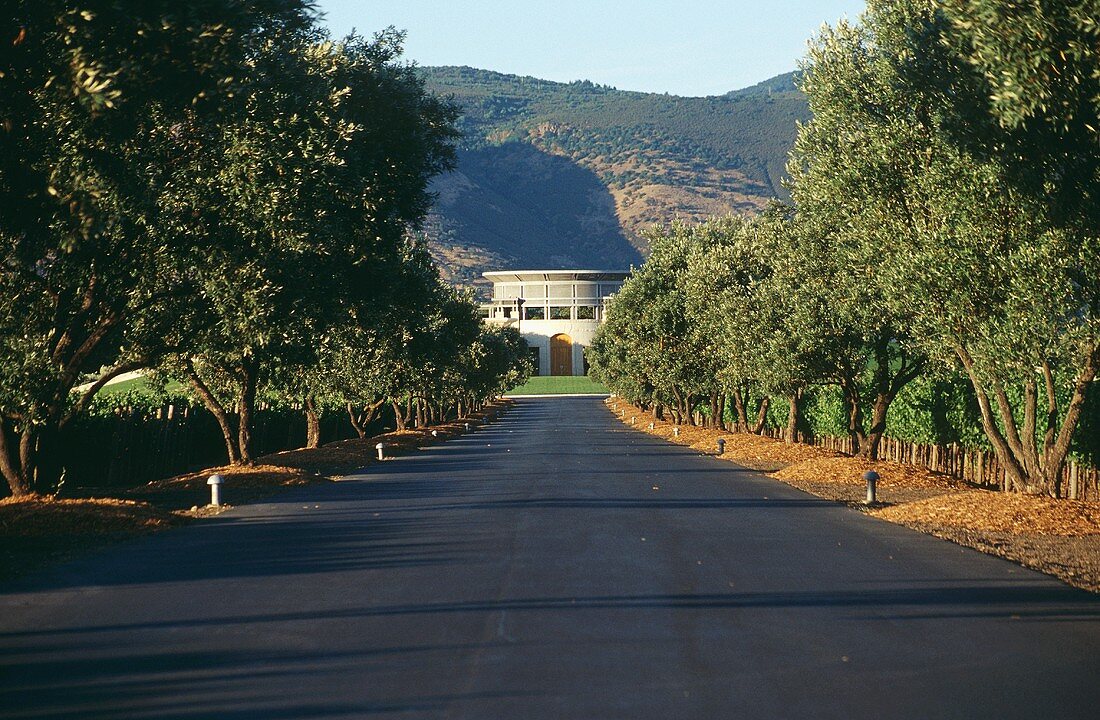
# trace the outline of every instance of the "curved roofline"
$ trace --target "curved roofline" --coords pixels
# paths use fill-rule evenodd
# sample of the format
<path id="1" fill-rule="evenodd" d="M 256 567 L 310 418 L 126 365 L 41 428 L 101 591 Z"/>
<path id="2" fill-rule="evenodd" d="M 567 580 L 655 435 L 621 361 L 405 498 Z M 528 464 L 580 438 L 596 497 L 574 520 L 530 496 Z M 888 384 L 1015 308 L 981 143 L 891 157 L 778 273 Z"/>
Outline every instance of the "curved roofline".
<path id="1" fill-rule="evenodd" d="M 558 270 L 505 270 L 484 272 L 483 277 L 495 282 L 502 282 L 510 280 L 520 282 L 527 282 L 548 281 L 554 279 L 590 280 L 594 281 L 605 280 L 624 280 L 630 275 L 629 271 L 591 270 L 586 269 L 582 270 L 556 269 Z"/>

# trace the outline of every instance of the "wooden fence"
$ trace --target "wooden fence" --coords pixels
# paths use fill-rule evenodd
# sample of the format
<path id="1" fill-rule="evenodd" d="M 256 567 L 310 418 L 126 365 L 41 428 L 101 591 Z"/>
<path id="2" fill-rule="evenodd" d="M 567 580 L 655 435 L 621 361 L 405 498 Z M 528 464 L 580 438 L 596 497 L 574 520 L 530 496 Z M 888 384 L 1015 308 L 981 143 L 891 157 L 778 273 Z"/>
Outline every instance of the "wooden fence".
<path id="1" fill-rule="evenodd" d="M 82 416 L 68 431 L 59 460 L 65 472 L 63 490 L 77 488 L 131 487 L 151 481 L 226 463 L 227 456 L 225 444 L 215 419 L 206 409 L 167 405 L 152 411 L 135 408 L 120 408 L 115 414 Z M 262 407 L 256 411 L 252 453 L 256 456 L 304 446 L 306 438 L 305 418 L 300 410 Z M 321 417 L 322 443 L 356 437 L 345 412 L 330 412 Z"/>
<path id="2" fill-rule="evenodd" d="M 1006 472 L 992 451 L 963 447 L 956 444 L 942 445 L 910 442 L 885 436 L 880 443 L 880 459 L 913 465 L 939 472 L 981 487 L 1007 489 Z M 1100 500 L 1100 474 L 1096 467 L 1080 464 L 1071 459 L 1066 462 L 1062 472 L 1061 498 L 1089 500 Z M 812 439 L 812 445 L 852 455 L 853 445 L 850 437 L 816 436 Z M 776 439 L 785 439 L 785 428 L 767 428 L 763 434 Z"/>

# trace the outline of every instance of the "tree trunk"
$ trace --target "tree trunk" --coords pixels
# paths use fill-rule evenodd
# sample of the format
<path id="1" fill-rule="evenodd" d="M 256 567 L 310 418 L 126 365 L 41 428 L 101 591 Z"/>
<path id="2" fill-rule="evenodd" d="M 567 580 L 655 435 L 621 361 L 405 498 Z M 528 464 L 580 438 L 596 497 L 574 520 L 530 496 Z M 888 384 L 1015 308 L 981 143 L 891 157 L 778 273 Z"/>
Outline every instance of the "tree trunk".
<path id="1" fill-rule="evenodd" d="M 860 454 L 864 445 L 864 419 L 861 402 L 861 397 L 855 380 L 851 378 L 843 378 L 840 384 L 846 406 L 848 421 L 848 432 L 852 445 L 852 455 Z"/>
<path id="2" fill-rule="evenodd" d="M 0 470 L 8 484 L 12 496 L 17 497 L 25 496 L 31 494 L 31 486 L 17 455 L 12 452 L 17 445 L 9 439 L 9 429 L 7 421 L 0 421 Z M 16 434 L 12 428 L 11 435 Z"/>
<path id="3" fill-rule="evenodd" d="M 788 396 L 789 409 L 788 413 L 786 435 L 785 439 L 787 443 L 795 443 L 799 441 L 798 435 L 799 431 L 798 429 L 801 424 L 801 404 L 803 395 L 803 391 L 800 389 Z"/>
<path id="4" fill-rule="evenodd" d="M 671 388 L 676 402 L 675 419 L 677 425 L 683 424 L 684 418 L 687 414 L 688 410 L 687 405 L 679 388 L 675 385 Z"/>
<path id="5" fill-rule="evenodd" d="M 1061 475 L 1080 416 L 1088 389 L 1095 378 L 1100 364 L 1100 345 L 1095 345 L 1077 372 L 1071 397 L 1059 427 L 1053 372 L 1048 362 L 1044 361 L 1041 366 L 1047 398 L 1041 452 L 1037 446 L 1037 387 L 1035 381 L 1024 381 L 1024 420 L 1021 433 L 1009 398 L 1002 384 L 994 383 L 988 389 L 977 374 L 974 362 L 966 348 L 957 344 L 955 351 L 968 375 L 978 400 L 983 428 L 1006 475 L 1008 489 L 1030 494 L 1046 494 L 1056 498 L 1060 493 Z M 990 399 L 990 389 L 999 411 L 1001 427 L 996 421 Z"/>
<path id="6" fill-rule="evenodd" d="M 757 412 L 755 423 L 751 430 L 753 434 L 761 435 L 765 427 L 767 419 L 767 414 L 770 407 L 770 397 L 766 395 L 761 397 Z"/>
<path id="7" fill-rule="evenodd" d="M 886 428 L 887 411 L 894 398 L 883 394 L 877 394 L 872 410 L 871 427 L 861 439 L 859 455 L 869 460 L 878 460 L 880 443 Z"/>
<path id="8" fill-rule="evenodd" d="M 18 433 L 12 428 L 10 434 L 19 440 L 12 443 L 7 422 L 0 423 L 0 466 L 13 497 L 21 497 L 33 494 L 36 489 L 35 465 L 37 444 L 37 434 L 33 424 L 27 422 Z"/>
<path id="9" fill-rule="evenodd" d="M 366 434 L 366 424 L 361 418 L 351 402 L 347 402 L 346 406 L 350 422 L 359 439 L 365 438 Z"/>
<path id="10" fill-rule="evenodd" d="M 239 463 L 243 465 L 250 466 L 254 464 L 252 453 L 253 427 L 256 396 L 257 390 L 256 363 L 255 359 L 247 358 L 242 364 L 240 375 L 241 385 L 238 406 L 238 441 Z"/>
<path id="11" fill-rule="evenodd" d="M 406 428 L 406 421 L 402 406 L 397 400 L 392 400 L 391 404 L 394 410 L 396 426 L 397 431 L 404 431 Z"/>
<path id="12" fill-rule="evenodd" d="M 371 403 L 364 405 L 361 413 L 356 412 L 353 405 L 349 402 L 347 405 L 349 416 L 351 423 L 359 438 L 366 437 L 368 427 L 377 417 L 382 406 L 385 402 L 384 398 Z"/>
<path id="13" fill-rule="evenodd" d="M 307 428 L 307 432 L 306 447 L 312 449 L 320 447 L 321 437 L 320 417 L 317 411 L 315 400 L 313 396 L 306 396 L 305 401 L 305 412 Z"/>
<path id="14" fill-rule="evenodd" d="M 211 412 L 219 426 L 227 449 L 228 463 L 236 465 L 239 461 L 238 450 L 230 420 L 224 406 L 218 400 L 198 375 L 193 365 L 189 362 L 186 369 L 189 380 L 207 409 Z"/>
<path id="15" fill-rule="evenodd" d="M 740 388 L 734 388 L 731 394 L 733 398 L 734 404 L 735 416 L 734 420 L 735 424 L 735 431 L 739 433 L 743 433 L 748 431 L 748 421 L 744 394 Z"/>

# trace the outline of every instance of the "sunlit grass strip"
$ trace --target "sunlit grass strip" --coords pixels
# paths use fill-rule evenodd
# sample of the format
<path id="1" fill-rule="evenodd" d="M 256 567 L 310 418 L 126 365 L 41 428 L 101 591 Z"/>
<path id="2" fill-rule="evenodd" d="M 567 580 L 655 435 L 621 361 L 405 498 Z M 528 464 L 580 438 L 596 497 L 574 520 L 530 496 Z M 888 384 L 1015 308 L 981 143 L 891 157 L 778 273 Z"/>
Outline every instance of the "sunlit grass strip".
<path id="1" fill-rule="evenodd" d="M 511 390 L 505 395 L 541 395 L 564 394 L 583 394 L 604 395 L 609 394 L 609 390 L 604 386 L 592 380 L 586 376 L 537 376 L 529 379 L 526 383 Z"/>

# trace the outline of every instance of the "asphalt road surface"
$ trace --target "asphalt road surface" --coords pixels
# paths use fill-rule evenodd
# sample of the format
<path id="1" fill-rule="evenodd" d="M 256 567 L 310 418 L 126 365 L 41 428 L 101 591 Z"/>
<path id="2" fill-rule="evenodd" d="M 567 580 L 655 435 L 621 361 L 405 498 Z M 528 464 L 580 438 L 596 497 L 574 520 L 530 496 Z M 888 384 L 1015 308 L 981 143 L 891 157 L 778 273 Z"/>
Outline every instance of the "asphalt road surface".
<path id="1" fill-rule="evenodd" d="M 0 589 L 0 716 L 15 718 L 396 718 L 501 719 L 902 718 L 1100 718 L 1100 600 L 1007 562 L 861 515 L 731 465 L 626 429 L 594 398 L 523 399 L 496 425 L 403 458 L 376 465 L 342 483 L 298 489 L 195 525 L 144 538 Z"/>

